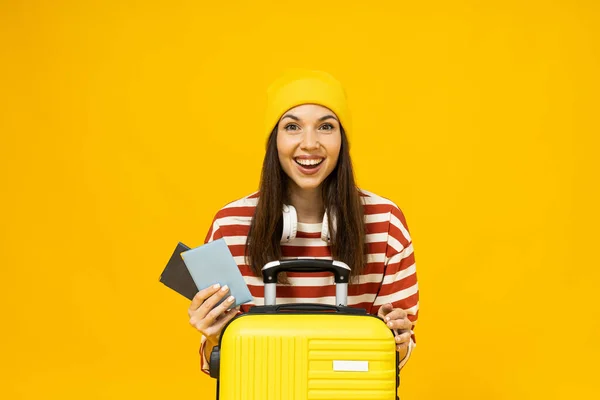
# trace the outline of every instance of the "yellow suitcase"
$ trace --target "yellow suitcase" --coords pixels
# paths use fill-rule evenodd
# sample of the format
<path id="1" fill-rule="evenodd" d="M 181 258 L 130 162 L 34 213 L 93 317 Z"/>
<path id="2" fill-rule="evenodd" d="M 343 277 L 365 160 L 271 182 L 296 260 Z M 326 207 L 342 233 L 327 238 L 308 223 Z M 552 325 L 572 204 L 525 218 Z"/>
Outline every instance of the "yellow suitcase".
<path id="1" fill-rule="evenodd" d="M 334 261 L 307 259 L 270 262 L 262 270 L 265 287 L 265 306 L 253 306 L 247 313 L 236 316 L 223 329 L 219 343 L 212 351 L 210 374 L 217 379 L 217 400 L 397 400 L 397 390 L 399 383 L 398 359 L 393 333 L 379 317 L 368 314 L 364 309 L 347 307 L 347 285 L 350 269 L 346 264 Z M 284 271 L 325 271 L 334 272 L 336 285 L 336 305 L 310 304 L 297 304 L 275 305 L 275 290 L 278 273 Z"/>

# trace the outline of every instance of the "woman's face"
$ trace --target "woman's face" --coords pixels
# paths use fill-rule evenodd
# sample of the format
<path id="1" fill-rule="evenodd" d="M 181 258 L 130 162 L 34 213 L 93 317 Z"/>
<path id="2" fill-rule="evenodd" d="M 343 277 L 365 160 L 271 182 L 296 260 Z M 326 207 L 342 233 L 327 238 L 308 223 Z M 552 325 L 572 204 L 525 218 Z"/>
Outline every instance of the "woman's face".
<path id="1" fill-rule="evenodd" d="M 277 147 L 280 164 L 287 175 L 298 188 L 308 190 L 318 188 L 325 179 L 333 170 L 337 163 L 342 142 L 340 124 L 335 114 L 327 108 L 319 105 L 307 104 L 295 107 L 284 113 L 277 126 Z"/>

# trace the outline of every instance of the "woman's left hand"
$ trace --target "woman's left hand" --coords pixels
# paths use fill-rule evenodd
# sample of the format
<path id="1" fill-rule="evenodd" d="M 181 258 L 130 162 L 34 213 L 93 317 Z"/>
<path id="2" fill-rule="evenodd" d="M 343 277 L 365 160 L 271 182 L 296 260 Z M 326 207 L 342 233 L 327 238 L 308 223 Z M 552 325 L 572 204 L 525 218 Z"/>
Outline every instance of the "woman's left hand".
<path id="1" fill-rule="evenodd" d="M 407 314 L 403 309 L 397 308 L 393 308 L 392 304 L 387 303 L 380 307 L 378 313 L 378 317 L 384 320 L 389 328 L 395 330 L 396 350 L 401 353 L 402 356 L 406 355 L 411 336 L 412 323 L 408 318 Z"/>

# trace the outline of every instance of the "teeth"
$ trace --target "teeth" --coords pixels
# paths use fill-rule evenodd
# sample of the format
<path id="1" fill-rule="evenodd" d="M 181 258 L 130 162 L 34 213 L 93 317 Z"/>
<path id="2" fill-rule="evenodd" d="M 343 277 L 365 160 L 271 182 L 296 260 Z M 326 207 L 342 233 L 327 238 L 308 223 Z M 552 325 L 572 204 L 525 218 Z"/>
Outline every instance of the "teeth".
<path id="1" fill-rule="evenodd" d="M 312 166 L 320 164 L 323 160 L 324 159 L 296 159 L 295 161 L 300 164 L 303 165 L 308 166 Z"/>

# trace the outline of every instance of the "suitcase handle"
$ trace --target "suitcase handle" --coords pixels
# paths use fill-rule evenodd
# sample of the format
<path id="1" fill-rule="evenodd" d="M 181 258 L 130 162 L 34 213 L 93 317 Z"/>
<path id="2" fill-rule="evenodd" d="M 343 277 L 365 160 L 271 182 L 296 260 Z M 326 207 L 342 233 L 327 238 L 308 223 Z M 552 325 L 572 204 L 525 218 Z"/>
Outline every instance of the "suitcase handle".
<path id="1" fill-rule="evenodd" d="M 286 271 L 293 272 L 322 272 L 327 271 L 333 273 L 336 286 L 336 305 L 346 306 L 347 302 L 347 287 L 351 271 L 348 265 L 340 261 L 325 260 L 305 258 L 298 258 L 298 259 L 275 261 L 266 264 L 262 269 L 263 280 L 265 288 L 265 305 L 275 305 L 276 297 L 276 285 L 278 273 Z"/>
<path id="2" fill-rule="evenodd" d="M 277 314 L 286 312 L 301 313 L 305 312 L 309 313 L 320 312 L 330 312 L 342 314 L 356 314 L 365 315 L 367 314 L 365 309 L 357 308 L 353 308 L 345 306 L 338 306 L 316 303 L 293 303 L 289 304 L 284 304 L 269 306 L 255 307 L 251 307 L 248 311 L 249 314 L 268 314 L 275 313 Z"/>
<path id="3" fill-rule="evenodd" d="M 347 283 L 350 275 L 350 267 L 346 264 L 339 261 L 305 258 L 299 258 L 288 260 L 274 261 L 267 264 L 262 268 L 263 282 L 266 284 L 276 282 L 277 275 L 281 272 L 287 271 L 292 272 L 324 272 L 328 271 L 334 274 L 336 283 Z"/>

